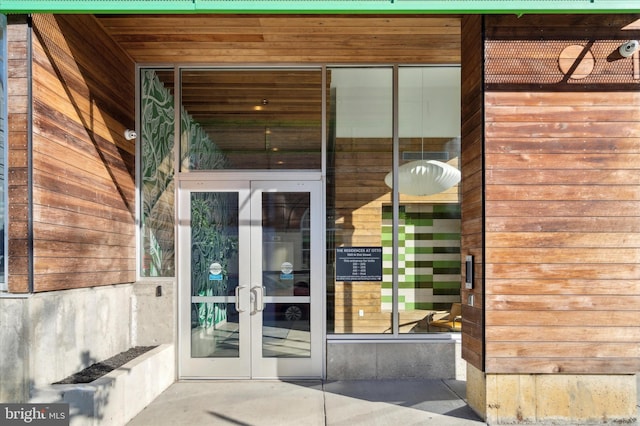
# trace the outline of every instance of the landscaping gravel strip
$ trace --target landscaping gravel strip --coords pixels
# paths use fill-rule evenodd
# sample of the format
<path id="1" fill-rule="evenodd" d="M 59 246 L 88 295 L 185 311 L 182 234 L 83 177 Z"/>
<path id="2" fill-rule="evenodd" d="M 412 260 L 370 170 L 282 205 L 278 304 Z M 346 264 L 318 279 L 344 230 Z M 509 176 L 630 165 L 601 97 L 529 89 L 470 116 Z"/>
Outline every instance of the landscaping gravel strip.
<path id="1" fill-rule="evenodd" d="M 89 383 L 118 368 L 130 361 L 156 347 L 158 346 L 137 346 L 116 355 L 106 360 L 92 364 L 92 365 L 58 382 L 52 384 L 68 384 Z"/>

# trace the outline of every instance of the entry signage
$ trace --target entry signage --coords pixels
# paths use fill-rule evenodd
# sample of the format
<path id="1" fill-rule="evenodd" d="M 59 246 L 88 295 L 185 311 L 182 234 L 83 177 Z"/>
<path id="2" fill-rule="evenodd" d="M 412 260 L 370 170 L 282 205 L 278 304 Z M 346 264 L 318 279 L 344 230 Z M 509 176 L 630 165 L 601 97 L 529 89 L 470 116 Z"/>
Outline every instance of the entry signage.
<path id="1" fill-rule="evenodd" d="M 336 249 L 336 281 L 382 281 L 382 247 L 341 247 Z"/>

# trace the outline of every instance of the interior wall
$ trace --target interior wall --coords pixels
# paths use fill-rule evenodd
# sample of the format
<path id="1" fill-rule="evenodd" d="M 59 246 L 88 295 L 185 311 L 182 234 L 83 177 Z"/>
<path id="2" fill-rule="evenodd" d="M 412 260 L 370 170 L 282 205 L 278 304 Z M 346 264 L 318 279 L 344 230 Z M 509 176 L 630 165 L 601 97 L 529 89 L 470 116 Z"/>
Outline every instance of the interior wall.
<path id="1" fill-rule="evenodd" d="M 391 190 L 385 183 L 385 176 L 391 171 L 392 143 L 390 139 L 378 138 L 338 138 L 335 142 L 334 167 L 334 196 L 335 226 L 335 246 L 360 247 L 389 245 L 391 241 L 383 241 L 383 209 L 391 204 Z M 391 329 L 391 309 L 383 309 L 382 292 L 383 282 L 335 282 L 335 333 L 389 333 Z M 459 200 L 459 190 L 457 185 L 441 193 L 423 197 L 400 195 L 400 204 L 405 206 L 456 204 Z M 406 141 L 402 148 L 408 151 L 444 151 L 446 140 L 430 139 L 423 146 L 417 138 L 410 143 Z M 427 316 L 429 310 L 409 309 L 400 313 L 400 323 L 407 323 L 412 327 Z M 457 158 L 450 163 L 457 168 Z M 403 333 L 410 329 L 402 329 Z"/>
<path id="2" fill-rule="evenodd" d="M 33 15 L 33 52 L 32 83 L 33 108 L 32 159 L 33 269 L 34 292 L 131 282 L 135 281 L 135 140 L 129 141 L 124 138 L 124 129 L 135 129 L 135 63 L 101 28 L 94 17 L 82 15 Z"/>

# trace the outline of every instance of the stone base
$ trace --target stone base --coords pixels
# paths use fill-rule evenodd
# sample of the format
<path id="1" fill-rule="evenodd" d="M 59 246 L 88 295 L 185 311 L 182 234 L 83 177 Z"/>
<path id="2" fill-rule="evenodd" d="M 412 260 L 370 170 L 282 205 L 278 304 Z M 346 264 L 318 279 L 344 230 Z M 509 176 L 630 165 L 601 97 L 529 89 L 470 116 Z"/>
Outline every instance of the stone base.
<path id="1" fill-rule="evenodd" d="M 467 379 L 467 397 L 469 405 L 490 424 L 554 424 L 579 425 L 598 424 L 636 424 L 638 419 L 636 375 L 588 375 L 566 374 L 485 374 L 468 364 Z"/>
<path id="2" fill-rule="evenodd" d="M 364 380 L 387 379 L 445 379 L 466 380 L 466 363 L 461 357 L 460 339 L 442 337 L 442 339 L 396 341 L 392 340 L 329 340 L 327 344 L 327 380 Z"/>
<path id="3" fill-rule="evenodd" d="M 35 403 L 68 403 L 70 408 L 70 424 L 74 426 L 87 425 L 121 425 L 126 424 L 175 381 L 175 347 L 170 344 L 163 344 L 116 369 L 91 383 L 83 384 L 53 385 L 36 389 L 33 398 L 28 402 Z"/>

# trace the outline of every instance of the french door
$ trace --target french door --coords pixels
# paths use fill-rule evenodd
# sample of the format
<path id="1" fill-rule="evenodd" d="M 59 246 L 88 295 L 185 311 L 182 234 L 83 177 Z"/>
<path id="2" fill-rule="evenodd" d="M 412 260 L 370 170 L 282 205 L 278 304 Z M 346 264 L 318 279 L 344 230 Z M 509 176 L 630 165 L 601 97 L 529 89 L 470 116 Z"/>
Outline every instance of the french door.
<path id="1" fill-rule="evenodd" d="M 181 378 L 317 378 L 322 376 L 322 263 L 322 228 L 323 220 L 320 181 L 189 181 L 180 181 L 178 193 L 179 369 Z"/>

